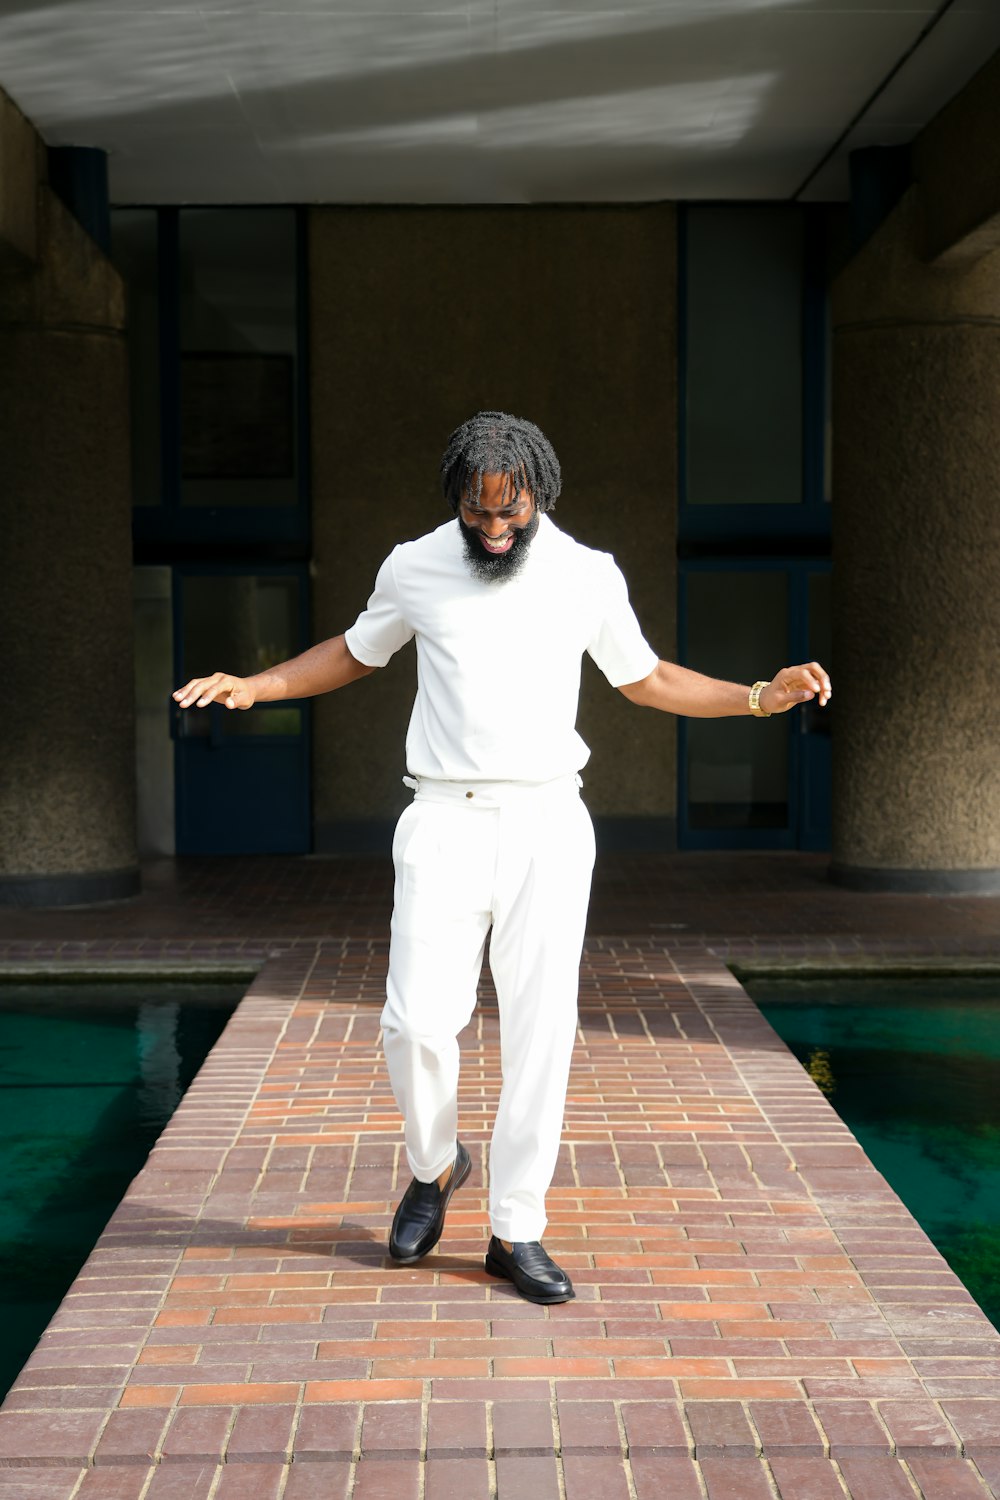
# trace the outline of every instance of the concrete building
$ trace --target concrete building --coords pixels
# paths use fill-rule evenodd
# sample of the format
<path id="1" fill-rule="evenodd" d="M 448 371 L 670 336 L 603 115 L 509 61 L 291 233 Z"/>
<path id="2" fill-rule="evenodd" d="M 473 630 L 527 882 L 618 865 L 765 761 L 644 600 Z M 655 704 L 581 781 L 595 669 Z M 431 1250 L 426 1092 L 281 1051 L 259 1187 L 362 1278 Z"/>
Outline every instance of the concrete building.
<path id="1" fill-rule="evenodd" d="M 505 1 L 391 15 L 294 4 L 280 12 L 136 8 L 119 28 L 91 5 L 5 13 L 0 28 L 0 483 L 4 519 L 2 639 L 8 674 L 0 797 L 0 901 L 39 905 L 125 897 L 138 889 L 140 855 L 378 851 L 403 801 L 403 740 L 414 680 L 412 647 L 367 683 L 320 701 L 182 719 L 169 703 L 172 684 L 215 667 L 247 673 L 351 624 L 389 547 L 445 520 L 435 474 L 447 432 L 479 406 L 530 415 L 552 437 L 566 476 L 557 522 L 619 558 L 648 636 L 659 652 L 704 671 L 750 681 L 810 656 L 833 665 L 836 707 L 773 721 L 675 722 L 635 710 L 587 669 L 580 728 L 593 750 L 586 790 L 605 848 L 831 848 L 833 876 L 871 889 L 1000 889 L 1000 723 L 991 667 L 1000 621 L 1000 185 L 1000 12 L 967 3 L 845 11 L 823 4 L 651 2 L 615 13 Z"/>

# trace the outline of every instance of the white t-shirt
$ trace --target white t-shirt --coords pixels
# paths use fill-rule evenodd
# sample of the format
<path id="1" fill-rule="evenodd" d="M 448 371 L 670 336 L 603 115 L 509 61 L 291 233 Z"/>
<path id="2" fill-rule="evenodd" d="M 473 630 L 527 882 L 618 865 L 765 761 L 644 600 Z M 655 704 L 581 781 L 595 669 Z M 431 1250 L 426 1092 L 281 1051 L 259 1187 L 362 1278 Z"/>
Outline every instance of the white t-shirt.
<path id="1" fill-rule="evenodd" d="M 628 599 L 626 583 L 612 556 L 576 543 L 544 514 L 520 571 L 507 582 L 483 582 L 471 573 L 457 519 L 416 540 L 398 545 L 381 566 L 369 604 L 346 634 L 347 648 L 360 663 L 380 668 L 412 637 L 416 637 L 418 686 L 406 740 L 407 769 L 413 776 L 449 780 L 544 782 L 580 770 L 591 754 L 576 729 L 582 654 L 587 650 L 613 686 L 640 681 L 655 668 L 658 658 L 644 638 Z"/>

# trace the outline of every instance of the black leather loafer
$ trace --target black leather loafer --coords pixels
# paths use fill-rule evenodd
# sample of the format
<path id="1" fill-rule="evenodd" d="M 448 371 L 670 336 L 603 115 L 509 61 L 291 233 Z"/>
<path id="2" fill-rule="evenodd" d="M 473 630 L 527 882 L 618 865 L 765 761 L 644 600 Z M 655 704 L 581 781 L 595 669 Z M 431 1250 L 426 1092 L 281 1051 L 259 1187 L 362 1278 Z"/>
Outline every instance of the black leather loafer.
<path id="1" fill-rule="evenodd" d="M 493 1236 L 490 1240 L 485 1260 L 485 1269 L 489 1274 L 511 1280 L 524 1299 L 537 1303 L 548 1304 L 571 1300 L 575 1295 L 571 1280 L 547 1254 L 540 1242 L 515 1242 L 509 1252 L 497 1237 Z"/>
<path id="2" fill-rule="evenodd" d="M 436 1181 L 427 1183 L 412 1179 L 395 1213 L 388 1244 L 389 1254 L 400 1264 L 410 1264 L 422 1258 L 436 1245 L 442 1234 L 447 1207 L 452 1194 L 468 1177 L 471 1167 L 469 1153 L 458 1141 L 456 1158 L 446 1186 L 442 1189 Z"/>

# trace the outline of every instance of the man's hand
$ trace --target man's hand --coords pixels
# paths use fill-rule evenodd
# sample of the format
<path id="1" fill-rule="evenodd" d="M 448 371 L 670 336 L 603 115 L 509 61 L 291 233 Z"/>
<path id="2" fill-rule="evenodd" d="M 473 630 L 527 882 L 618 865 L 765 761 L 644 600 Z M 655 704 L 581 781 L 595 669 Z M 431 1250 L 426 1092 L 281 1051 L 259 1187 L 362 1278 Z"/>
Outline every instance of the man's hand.
<path id="1" fill-rule="evenodd" d="M 255 703 L 255 697 L 246 680 L 225 673 L 217 672 L 208 677 L 193 679 L 172 694 L 181 708 L 189 708 L 194 702 L 199 707 L 204 707 L 215 701 L 222 703 L 227 709 L 249 709 Z"/>
<path id="2" fill-rule="evenodd" d="M 832 694 L 831 681 L 824 668 L 817 662 L 813 662 L 784 668 L 760 691 L 759 704 L 769 714 L 782 713 L 809 700 L 818 699 L 819 706 L 825 706 Z"/>

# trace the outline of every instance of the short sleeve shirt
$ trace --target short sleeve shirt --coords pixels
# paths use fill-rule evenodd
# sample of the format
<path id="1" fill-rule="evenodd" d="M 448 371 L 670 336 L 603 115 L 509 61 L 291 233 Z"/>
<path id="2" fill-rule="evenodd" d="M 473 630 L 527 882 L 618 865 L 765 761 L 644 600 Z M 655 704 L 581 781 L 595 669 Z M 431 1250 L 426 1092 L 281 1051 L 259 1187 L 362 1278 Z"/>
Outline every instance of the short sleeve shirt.
<path id="1" fill-rule="evenodd" d="M 417 692 L 406 740 L 407 770 L 413 776 L 447 780 L 544 782 L 580 770 L 591 753 L 575 728 L 583 652 L 588 652 L 613 686 L 639 681 L 656 668 L 657 656 L 644 638 L 628 598 L 626 583 L 612 556 L 576 543 L 544 514 L 520 571 L 509 580 L 485 582 L 469 569 L 457 519 L 422 537 L 396 547 L 380 568 L 369 604 L 345 635 L 350 654 L 366 666 L 381 667 L 413 636 L 417 652 Z"/>

